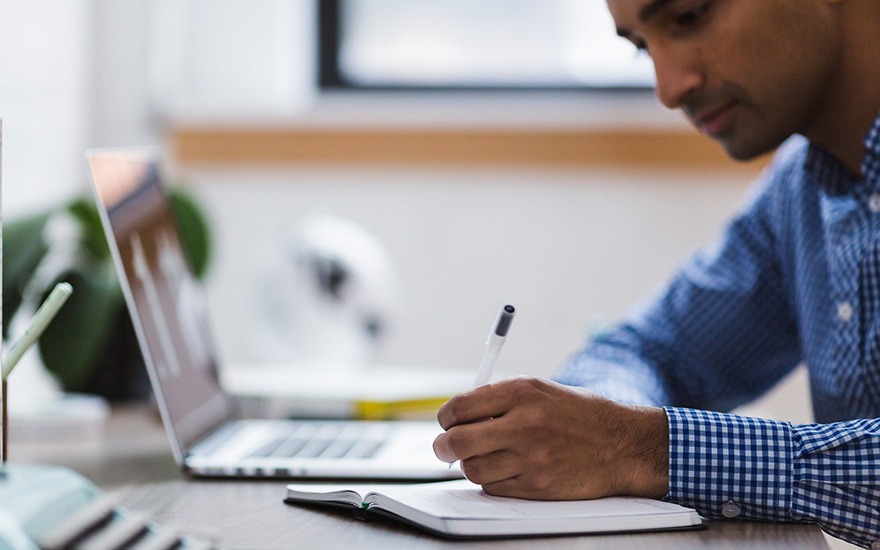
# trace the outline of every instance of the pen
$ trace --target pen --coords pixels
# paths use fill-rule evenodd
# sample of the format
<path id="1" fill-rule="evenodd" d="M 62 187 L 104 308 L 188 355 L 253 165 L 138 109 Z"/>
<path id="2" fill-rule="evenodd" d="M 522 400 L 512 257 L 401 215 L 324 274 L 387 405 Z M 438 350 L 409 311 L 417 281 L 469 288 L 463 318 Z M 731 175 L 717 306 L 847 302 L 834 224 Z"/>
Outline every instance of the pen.
<path id="1" fill-rule="evenodd" d="M 69 283 L 63 282 L 57 284 L 49 296 L 36 312 L 22 336 L 14 342 L 0 369 L 0 398 L 2 402 L 0 406 L 0 427 L 2 431 L 0 457 L 0 466 L 5 465 L 8 455 L 8 403 L 7 378 L 22 356 L 40 336 L 72 293 L 72 287 Z"/>
<path id="2" fill-rule="evenodd" d="M 486 342 L 484 354 L 473 384 L 474 388 L 487 384 L 491 378 L 495 363 L 504 343 L 515 313 L 515 308 L 510 304 L 500 306 Z"/>
<path id="3" fill-rule="evenodd" d="M 487 384 L 491 378 L 495 363 L 504 343 L 512 321 L 516 309 L 510 304 L 500 306 L 486 341 L 484 354 L 473 384 L 474 388 Z M 455 461 L 449 463 L 449 468 L 451 469 Z"/>

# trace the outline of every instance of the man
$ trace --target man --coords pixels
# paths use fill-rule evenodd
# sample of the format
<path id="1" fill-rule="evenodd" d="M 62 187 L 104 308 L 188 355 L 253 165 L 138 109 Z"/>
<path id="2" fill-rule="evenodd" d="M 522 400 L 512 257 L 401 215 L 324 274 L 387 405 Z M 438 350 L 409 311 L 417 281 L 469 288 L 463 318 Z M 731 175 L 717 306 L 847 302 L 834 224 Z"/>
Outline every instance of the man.
<path id="1" fill-rule="evenodd" d="M 612 332 L 595 340 L 571 360 L 555 382 L 523 378 L 487 385 L 452 398 L 437 415 L 446 432 L 435 440 L 435 454 L 444 461 L 460 460 L 464 474 L 491 494 L 538 499 L 586 499 L 619 494 L 665 498 L 694 508 L 707 517 L 819 523 L 829 533 L 864 547 L 880 544 L 880 197 L 880 0 L 607 0 L 619 34 L 650 54 L 655 64 L 657 97 L 668 107 L 681 109 L 699 130 L 716 140 L 736 159 L 748 159 L 782 145 L 741 212 L 714 243 L 682 267 L 665 291 Z M 802 361 L 809 368 L 816 424 L 799 425 L 710 411 L 726 411 L 763 393 Z"/>

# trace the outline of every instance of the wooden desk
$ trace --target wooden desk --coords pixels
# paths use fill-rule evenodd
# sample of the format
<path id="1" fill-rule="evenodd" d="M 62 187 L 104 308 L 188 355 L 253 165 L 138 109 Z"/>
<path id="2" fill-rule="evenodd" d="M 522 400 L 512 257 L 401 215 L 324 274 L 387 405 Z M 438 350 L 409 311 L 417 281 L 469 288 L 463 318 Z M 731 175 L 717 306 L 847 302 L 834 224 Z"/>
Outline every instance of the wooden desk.
<path id="1" fill-rule="evenodd" d="M 353 548 L 399 548 L 414 549 L 492 547 L 502 545 L 507 550 L 553 547 L 561 549 L 625 548 L 658 550 L 667 549 L 769 549 L 773 548 L 828 549 L 824 537 L 816 526 L 732 521 L 709 522 L 707 530 L 699 531 L 619 535 L 542 538 L 497 541 L 451 542 L 442 540 L 395 523 L 363 523 L 346 514 L 284 505 L 285 482 L 281 481 L 208 481 L 187 479 L 176 468 L 158 419 L 150 409 L 141 407 L 115 410 L 100 441 L 39 443 L 16 440 L 13 427 L 9 458 L 14 462 L 40 462 L 62 465 L 75 469 L 115 496 L 124 507 L 144 513 L 156 522 L 180 527 L 183 532 L 211 540 L 226 549 Z"/>

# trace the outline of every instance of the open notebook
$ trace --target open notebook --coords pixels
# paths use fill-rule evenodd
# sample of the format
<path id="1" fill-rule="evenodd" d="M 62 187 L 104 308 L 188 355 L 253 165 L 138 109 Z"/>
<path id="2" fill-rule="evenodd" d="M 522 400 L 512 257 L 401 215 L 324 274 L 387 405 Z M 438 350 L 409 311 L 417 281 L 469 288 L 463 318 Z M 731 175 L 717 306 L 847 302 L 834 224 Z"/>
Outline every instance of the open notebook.
<path id="1" fill-rule="evenodd" d="M 155 395 L 176 460 L 189 474 L 219 476 L 429 479 L 461 478 L 461 472 L 436 459 L 431 444 L 441 429 L 435 421 L 398 421 L 394 422 L 239 419 L 233 401 L 220 387 L 215 349 L 208 328 L 203 288 L 189 269 L 155 155 L 139 150 L 90 151 L 87 155 L 98 208 Z"/>
<path id="2" fill-rule="evenodd" d="M 541 501 L 489 496 L 478 486 L 464 479 L 447 482 L 405 485 L 378 485 L 353 487 L 334 485 L 288 485 L 286 503 L 349 508 L 358 518 L 367 520 L 374 516 L 389 517 L 441 536 L 457 538 L 503 537 L 645 531 L 700 528 L 703 521 L 694 510 L 663 501 L 632 497 L 611 497 L 594 500 L 570 501 Z"/>

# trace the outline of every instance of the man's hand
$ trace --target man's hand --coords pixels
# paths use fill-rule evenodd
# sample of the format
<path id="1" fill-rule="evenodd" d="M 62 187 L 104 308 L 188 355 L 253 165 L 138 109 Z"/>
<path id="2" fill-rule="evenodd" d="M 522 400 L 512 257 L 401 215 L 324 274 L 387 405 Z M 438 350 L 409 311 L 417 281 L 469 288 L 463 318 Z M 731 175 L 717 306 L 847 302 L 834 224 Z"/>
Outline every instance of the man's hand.
<path id="1" fill-rule="evenodd" d="M 663 409 L 622 405 L 586 391 L 535 378 L 516 378 L 480 387 L 452 398 L 438 411 L 438 421 L 446 432 L 437 437 L 433 445 L 436 456 L 447 463 L 459 459 L 465 476 L 493 495 L 545 500 L 590 499 L 613 495 L 630 495 L 660 498 L 668 493 L 668 423 Z"/>

